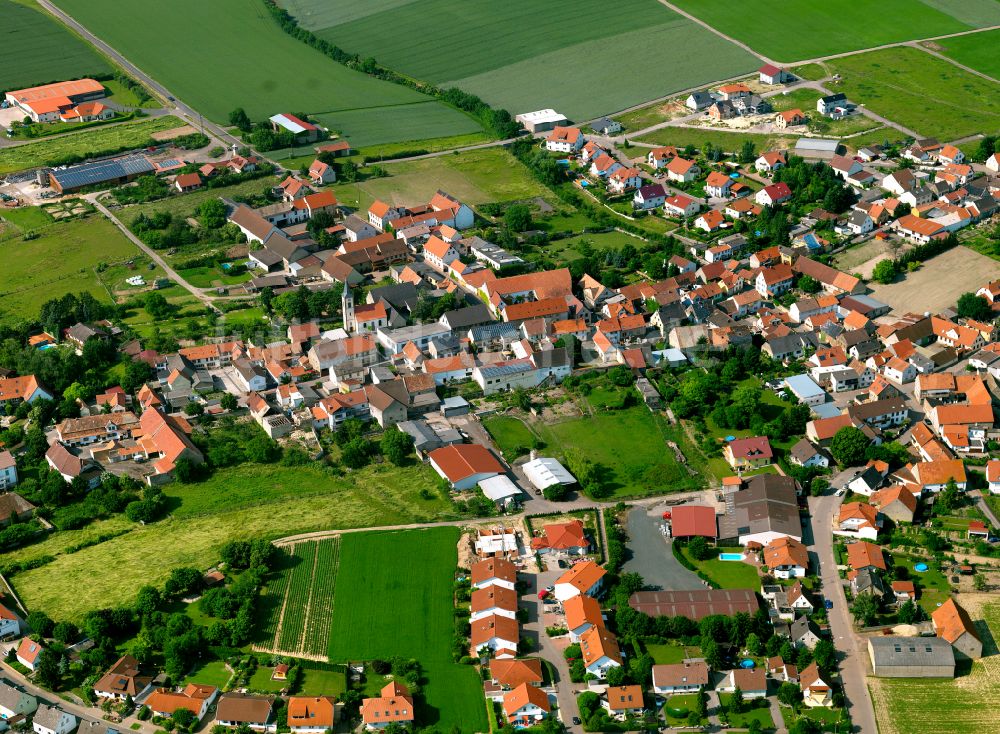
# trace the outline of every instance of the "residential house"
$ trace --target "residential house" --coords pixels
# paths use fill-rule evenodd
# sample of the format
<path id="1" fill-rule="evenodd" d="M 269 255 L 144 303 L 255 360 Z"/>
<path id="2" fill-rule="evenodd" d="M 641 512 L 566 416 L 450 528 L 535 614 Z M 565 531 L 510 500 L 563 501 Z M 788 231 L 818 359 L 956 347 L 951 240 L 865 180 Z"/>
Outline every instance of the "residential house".
<path id="1" fill-rule="evenodd" d="M 838 518 L 836 534 L 853 536 L 870 540 L 874 540 L 877 536 L 882 524 L 877 511 L 872 505 L 858 502 L 842 504 Z"/>
<path id="2" fill-rule="evenodd" d="M 470 570 L 470 575 L 472 587 L 478 589 L 486 588 L 492 585 L 499 585 L 514 591 L 517 578 L 517 567 L 512 563 L 502 558 L 493 557 L 480 561 L 473 564 Z"/>
<path id="3" fill-rule="evenodd" d="M 801 578 L 805 576 L 809 567 L 809 556 L 805 545 L 800 541 L 788 536 L 780 536 L 771 540 L 762 550 L 762 564 L 773 577 L 782 579 Z"/>
<path id="4" fill-rule="evenodd" d="M 607 672 L 610 668 L 623 666 L 623 659 L 616 638 L 604 627 L 593 627 L 585 632 L 581 637 L 580 644 L 583 661 L 586 672 L 601 680 L 605 679 Z"/>
<path id="5" fill-rule="evenodd" d="M 644 709 L 644 704 L 642 687 L 638 685 L 626 685 L 622 686 L 611 686 L 607 687 L 601 699 L 601 705 L 609 714 L 612 719 L 622 721 L 630 717 L 640 716 Z"/>
<path id="6" fill-rule="evenodd" d="M 406 687 L 396 681 L 391 681 L 382 688 L 378 697 L 363 699 L 360 711 L 364 727 L 369 730 L 375 730 L 384 729 L 392 725 L 405 727 L 413 724 L 415 717 L 413 699 Z"/>
<path id="7" fill-rule="evenodd" d="M 152 677 L 142 672 L 139 661 L 129 655 L 124 655 L 118 659 L 94 685 L 93 690 L 98 697 L 115 701 L 120 701 L 130 697 L 134 700 L 145 693 L 152 685 Z"/>
<path id="8" fill-rule="evenodd" d="M 603 579 L 607 572 L 604 568 L 593 561 L 587 560 L 575 563 L 555 581 L 553 594 L 559 602 L 564 602 L 573 597 L 580 595 L 597 596 L 603 588 Z"/>
<path id="9" fill-rule="evenodd" d="M 144 703 L 154 715 L 166 718 L 172 716 L 178 709 L 185 709 L 191 712 L 198 721 L 202 720 L 217 697 L 219 690 L 214 686 L 189 683 L 183 689 L 176 691 L 169 689 L 160 689 L 153 692 L 145 699 Z"/>
<path id="10" fill-rule="evenodd" d="M 638 209 L 644 210 L 655 209 L 663 206 L 666 198 L 666 192 L 661 184 L 648 184 L 638 188 L 633 198 L 633 204 Z"/>
<path id="11" fill-rule="evenodd" d="M 16 718 L 30 716 L 38 707 L 38 699 L 34 696 L 18 689 L 6 682 L 0 682 L 0 721 L 9 721 Z"/>
<path id="12" fill-rule="evenodd" d="M 574 153 L 585 145 L 586 140 L 579 128 L 571 127 L 555 126 L 546 139 L 545 145 L 547 150 L 551 152 Z"/>
<path id="13" fill-rule="evenodd" d="M 695 161 L 685 159 L 678 156 L 670 160 L 666 167 L 667 175 L 668 180 L 685 183 L 695 180 L 700 174 L 701 170 Z"/>
<path id="14" fill-rule="evenodd" d="M 273 699 L 268 696 L 259 696 L 241 693 L 230 692 L 220 696 L 216 710 L 216 723 L 227 728 L 237 728 L 244 725 L 256 732 L 265 732 L 269 734 L 277 731 L 277 722 L 273 709 Z"/>
<path id="15" fill-rule="evenodd" d="M 332 696 L 318 696 L 312 697 L 294 696 L 288 698 L 287 707 L 287 723 L 291 732 L 295 734 L 322 734 L 333 729 L 336 722 L 336 699 Z"/>
<path id="16" fill-rule="evenodd" d="M 16 650 L 15 657 L 18 663 L 19 663 L 29 670 L 34 671 L 43 649 L 42 644 L 27 637 L 23 637 Z"/>
<path id="17" fill-rule="evenodd" d="M 548 694 L 539 688 L 524 683 L 504 695 L 502 706 L 505 719 L 507 723 L 517 728 L 525 728 L 534 726 L 547 717 L 551 712 L 551 706 L 548 699 Z"/>
<path id="18" fill-rule="evenodd" d="M 10 489 L 17 485 L 18 479 L 16 461 L 13 455 L 7 449 L 0 451 L 0 491 L 5 491 Z M 0 495 L 0 527 L 10 518 L 10 513 L 3 514 L 3 497 L 6 495 Z"/>
<path id="19" fill-rule="evenodd" d="M 572 642 L 578 642 L 583 634 L 588 630 L 594 627 L 601 627 L 605 625 L 599 602 L 591 596 L 584 594 L 580 594 L 566 599 L 563 603 L 563 609 L 570 638 Z"/>
<path id="20" fill-rule="evenodd" d="M 940 638 L 945 640 L 953 646 L 955 650 L 967 658 L 977 659 L 983 656 L 983 643 L 979 633 L 966 610 L 957 603 L 953 598 L 949 599 L 931 612 L 931 617 L 935 633 Z"/>
<path id="21" fill-rule="evenodd" d="M 515 658 L 519 641 L 519 624 L 516 619 L 505 616 L 495 614 L 479 618 L 471 623 L 470 639 L 472 656 L 482 656 L 488 652 L 489 656 Z"/>
<path id="22" fill-rule="evenodd" d="M 534 687 L 541 687 L 543 682 L 542 661 L 538 658 L 516 659 L 502 659 L 492 658 L 489 663 L 490 677 L 502 700 L 502 693 L 511 691 L 525 684 Z"/>
<path id="23" fill-rule="evenodd" d="M 431 465 L 439 475 L 447 480 L 456 491 L 468 490 L 482 480 L 505 473 L 506 468 L 486 447 L 479 444 L 462 444 L 443 447 L 429 453 L 429 460 Z"/>
<path id="24" fill-rule="evenodd" d="M 716 686 L 716 690 L 721 692 L 732 693 L 739 687 L 745 699 L 755 699 L 767 697 L 767 686 L 766 671 L 761 667 L 752 669 L 739 668 L 728 672 L 720 683 Z"/>
<path id="25" fill-rule="evenodd" d="M 46 704 L 40 704 L 32 717 L 32 727 L 35 734 L 70 734 L 78 725 L 78 719 L 73 715 L 56 706 L 50 706 Z"/>
<path id="26" fill-rule="evenodd" d="M 794 464 L 805 467 L 828 467 L 830 463 L 829 456 L 823 451 L 810 442 L 808 438 L 802 438 L 792 447 L 789 453 L 789 460 Z"/>
<path id="27" fill-rule="evenodd" d="M 769 151 L 759 156 L 754 162 L 754 166 L 758 173 L 767 174 L 771 173 L 787 165 L 787 158 L 785 152 L 781 151 Z"/>
<path id="28" fill-rule="evenodd" d="M 676 194 L 666 198 L 664 202 L 665 215 L 669 217 L 683 218 L 695 215 L 700 210 L 700 205 L 694 198 L 681 194 Z"/>
<path id="29" fill-rule="evenodd" d="M 749 437 L 728 442 L 723 451 L 723 456 L 733 469 L 737 471 L 749 470 L 762 467 L 773 462 L 773 451 L 767 437 Z"/>
<path id="30" fill-rule="evenodd" d="M 904 522 L 912 524 L 917 506 L 917 499 L 913 492 L 902 485 L 894 485 L 888 488 L 874 492 L 871 496 L 871 501 L 881 514 L 897 523 Z"/>
<path id="31" fill-rule="evenodd" d="M 775 184 L 771 184 L 758 191 L 755 197 L 756 203 L 762 206 L 776 206 L 791 199 L 791 190 L 785 182 L 780 182 Z"/>
<path id="32" fill-rule="evenodd" d="M 832 706 L 832 688 L 821 676 L 817 663 L 814 661 L 800 673 L 799 683 L 803 696 L 803 702 L 807 707 Z"/>
<path id="33" fill-rule="evenodd" d="M 709 667 L 703 660 L 686 660 L 680 663 L 654 665 L 652 669 L 652 679 L 653 691 L 658 695 L 666 697 L 678 694 L 698 692 L 709 683 Z"/>

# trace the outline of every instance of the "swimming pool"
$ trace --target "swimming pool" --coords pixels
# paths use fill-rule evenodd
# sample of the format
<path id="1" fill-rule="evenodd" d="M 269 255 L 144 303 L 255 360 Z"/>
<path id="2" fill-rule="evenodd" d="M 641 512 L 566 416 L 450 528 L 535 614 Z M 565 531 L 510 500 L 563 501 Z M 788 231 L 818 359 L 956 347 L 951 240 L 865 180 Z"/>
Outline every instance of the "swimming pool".
<path id="1" fill-rule="evenodd" d="M 719 559 L 725 561 L 742 561 L 744 557 L 742 553 L 719 553 Z"/>
<path id="2" fill-rule="evenodd" d="M 922 562 L 915 564 L 914 569 L 917 572 L 922 573 L 928 571 L 928 565 Z"/>

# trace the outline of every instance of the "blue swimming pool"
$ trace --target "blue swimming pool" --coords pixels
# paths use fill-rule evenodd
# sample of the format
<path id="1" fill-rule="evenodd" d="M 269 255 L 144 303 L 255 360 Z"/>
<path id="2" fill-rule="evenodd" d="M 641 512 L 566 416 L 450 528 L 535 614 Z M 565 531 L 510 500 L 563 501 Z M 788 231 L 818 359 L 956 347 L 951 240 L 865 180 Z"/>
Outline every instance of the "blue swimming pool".
<path id="1" fill-rule="evenodd" d="M 754 668 L 756 664 L 754 660 L 748 658 L 744 659 L 740 662 L 740 667 L 744 669 L 750 669 Z"/>
<path id="2" fill-rule="evenodd" d="M 725 561 L 742 561 L 744 557 L 742 553 L 720 553 L 719 559 Z"/>
<path id="3" fill-rule="evenodd" d="M 920 573 L 926 572 L 928 569 L 928 564 L 921 562 L 914 565 L 914 570 Z"/>

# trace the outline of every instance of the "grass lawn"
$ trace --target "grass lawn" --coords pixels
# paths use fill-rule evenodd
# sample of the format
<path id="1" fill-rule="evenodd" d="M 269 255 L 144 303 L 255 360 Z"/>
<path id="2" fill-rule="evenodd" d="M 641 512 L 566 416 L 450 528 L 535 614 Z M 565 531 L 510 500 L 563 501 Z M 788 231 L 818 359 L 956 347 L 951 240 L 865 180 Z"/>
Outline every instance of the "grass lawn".
<path id="1" fill-rule="evenodd" d="M 975 133 L 991 134 L 1000 130 L 1000 98 L 993 83 L 974 76 L 945 61 L 917 49 L 905 47 L 888 49 L 827 61 L 832 70 L 842 75 L 844 81 L 836 88 L 855 102 L 864 104 L 873 111 L 925 136 L 935 136 L 943 140 L 952 140 Z"/>
<path id="2" fill-rule="evenodd" d="M 186 678 L 179 685 L 186 685 L 189 683 L 196 683 L 209 685 L 213 685 L 221 689 L 227 684 L 232 674 L 228 669 L 223 661 L 217 660 L 204 663 L 196 666 Z"/>
<path id="3" fill-rule="evenodd" d="M 731 726 L 737 728 L 748 728 L 751 722 L 755 720 L 759 722 L 762 729 L 774 729 L 775 726 L 768 707 L 766 705 L 761 708 L 748 708 L 752 701 L 744 702 L 745 710 L 740 713 L 730 712 L 728 715 Z M 732 694 L 720 693 L 719 695 L 720 701 L 723 705 L 727 705 L 731 702 Z"/>
<path id="4" fill-rule="evenodd" d="M 0 0 L 0 46 L 3 50 L 3 62 L 0 66 L 0 90 L 11 90 L 63 80 L 110 73 L 113 67 L 89 45 L 31 2 L 26 0 Z"/>
<path id="5" fill-rule="evenodd" d="M 109 92 L 109 98 L 121 105 L 129 107 L 141 107 L 145 109 L 157 109 L 163 106 L 154 98 L 140 100 L 134 91 L 120 82 L 116 79 L 110 79 L 101 82 Z"/>
<path id="6" fill-rule="evenodd" d="M 248 683 L 248 688 L 257 691 L 276 693 L 287 686 L 287 681 L 283 680 L 272 680 L 273 668 L 261 665 L 255 670 Z"/>
<path id="7" fill-rule="evenodd" d="M 944 39 L 934 42 L 936 49 L 941 51 L 946 55 L 969 67 L 993 77 L 1000 79 L 1000 55 L 996 52 L 1000 45 L 1000 30 L 994 30 L 965 36 Z"/>
<path id="8" fill-rule="evenodd" d="M 210 287 L 235 285 L 245 282 L 253 277 L 252 273 L 245 271 L 236 275 L 229 275 L 220 266 L 202 266 L 193 268 L 182 269 L 177 271 L 181 277 L 195 287 Z"/>
<path id="9" fill-rule="evenodd" d="M 282 110 L 321 115 L 347 135 L 370 138 L 369 143 L 380 142 L 379 135 L 390 135 L 391 139 L 412 125 L 423 135 L 434 137 L 470 132 L 470 117 L 410 88 L 375 79 L 339 64 L 282 31 L 259 0 L 176 0 L 165 6 L 155 0 L 134 0 L 126 5 L 115 0 L 58 0 L 60 6 L 179 97 L 217 122 L 225 122 L 233 109 L 242 106 L 253 119 L 260 120 Z M 281 64 L 258 64 L 247 74 L 247 49 L 253 49 L 263 59 L 281 59 Z M 180 35 L 162 32 L 169 26 L 184 27 Z M 377 121 L 369 130 L 368 113 Z M 378 110 L 392 107 L 391 116 Z M 395 123 L 386 125 L 390 116 Z"/>
<path id="10" fill-rule="evenodd" d="M 342 670 L 323 670 L 312 668 L 303 668 L 303 676 L 300 693 L 301 695 L 310 696 L 330 695 L 340 697 L 347 689 L 346 673 Z"/>
<path id="11" fill-rule="evenodd" d="M 14 323 L 26 318 L 35 318 L 42 303 L 69 293 L 88 291 L 100 300 L 108 302 L 112 299 L 96 269 L 99 263 L 113 263 L 139 256 L 139 250 L 108 221 L 99 215 L 51 225 L 38 231 L 39 238 L 28 241 L 10 239 L 0 242 L 0 296 L 0 323 Z"/>
<path id="12" fill-rule="evenodd" d="M 699 694 L 693 693 L 672 696 L 666 700 L 663 709 L 664 716 L 668 725 L 681 727 L 686 726 L 688 713 L 697 707 L 698 699 Z"/>
<path id="13" fill-rule="evenodd" d="M 389 175 L 384 178 L 371 179 L 355 184 L 343 184 L 336 189 L 338 198 L 344 204 L 366 210 L 375 199 L 407 205 L 427 203 L 438 188 L 447 191 L 469 205 L 529 199 L 537 197 L 554 198 L 552 192 L 533 178 L 527 169 L 507 152 L 499 148 L 489 148 L 413 161 L 383 165 Z"/>
<path id="14" fill-rule="evenodd" d="M 689 555 L 685 546 L 681 545 L 676 545 L 677 552 L 682 553 L 687 560 L 722 588 L 761 590 L 761 580 L 756 568 L 750 564 L 739 561 L 725 561 L 716 558 L 704 561 L 697 561 Z"/>
<path id="15" fill-rule="evenodd" d="M 500 415 L 494 415 L 484 419 L 482 423 L 498 446 L 508 462 L 512 462 L 521 455 L 529 453 L 535 440 L 535 436 L 522 420 L 512 416 Z"/>
<path id="16" fill-rule="evenodd" d="M 782 4 L 780 22 L 772 14 L 773 7 L 764 0 L 749 0 L 735 6 L 710 0 L 677 0 L 677 5 L 717 29 L 747 44 L 761 54 L 781 62 L 788 62 L 872 47 L 884 44 L 962 31 L 974 27 L 1000 23 L 1000 6 L 990 0 L 937 0 L 932 3 L 915 0 L 884 0 L 878 4 L 878 12 L 887 22 L 871 23 L 871 5 L 853 0 L 787 0 Z"/>
<path id="17" fill-rule="evenodd" d="M 701 654 L 700 647 L 694 646 L 686 646 L 678 644 L 661 644 L 647 643 L 645 646 L 646 651 L 653 659 L 655 664 L 674 664 L 682 662 L 686 659 L 700 657 Z"/>
<path id="18" fill-rule="evenodd" d="M 640 496 L 692 489 L 702 486 L 700 476 L 692 475 L 676 461 L 673 454 L 665 444 L 670 429 L 659 415 L 654 415 L 644 406 L 635 406 L 624 410 L 595 412 L 585 417 L 554 423 L 534 422 L 532 427 L 554 453 L 562 453 L 571 448 L 577 449 L 603 469 L 604 483 L 612 488 L 614 497 Z"/>
<path id="19" fill-rule="evenodd" d="M 192 485 L 172 484 L 166 491 L 174 506 L 170 518 L 144 526 L 133 525 L 131 532 L 73 553 L 59 553 L 55 539 L 65 537 L 58 532 L 45 541 L 56 558 L 50 564 L 15 576 L 12 582 L 29 608 L 43 609 L 54 618 L 79 620 L 87 610 L 130 602 L 142 584 L 162 585 L 172 568 L 183 565 L 207 568 L 218 560 L 218 550 L 228 539 L 252 537 L 276 537 L 308 531 L 454 519 L 452 507 L 439 495 L 437 477 L 425 465 L 397 468 L 377 465 L 340 477 L 314 466 L 298 467 L 247 464 L 219 471 L 205 482 Z M 5 554 L 5 561 L 38 556 L 31 546 Z M 118 559 L 155 556 L 158 564 L 121 564 Z M 77 594 L 73 579 L 88 578 L 88 595 Z M 422 500 L 419 490 L 428 489 L 434 497 Z M 113 575 L 101 572 L 112 565 L 118 569 Z"/>
<path id="20" fill-rule="evenodd" d="M 738 152 L 746 141 L 752 142 L 759 153 L 778 148 L 787 149 L 794 147 L 796 136 L 767 133 L 751 133 L 711 127 L 698 128 L 684 127 L 667 127 L 639 137 L 637 141 L 661 146 L 672 145 L 682 148 L 692 144 L 700 150 L 707 142 L 730 153 Z"/>
<path id="21" fill-rule="evenodd" d="M 334 6 L 323 0 L 286 0 L 285 6 L 304 25 L 349 51 L 373 56 L 391 68 L 444 87 L 458 86 L 514 113 L 553 106 L 572 120 L 585 120 L 679 90 L 754 69 L 758 65 L 751 55 L 663 6 L 643 0 L 618 0 L 611 14 L 601 0 L 553 3 L 542 13 L 534 0 L 515 0 L 500 4 L 486 0 L 465 0 L 461 13 L 455 13 L 452 0 L 413 0 L 404 3 L 346 0 Z M 655 68 L 671 68 L 668 79 L 639 72 L 634 60 L 641 59 Z M 462 38 L 461 54 L 438 39 L 448 36 Z M 630 48 L 630 55 L 608 54 L 609 48 Z"/>
<path id="22" fill-rule="evenodd" d="M 39 230 L 51 225 L 56 221 L 50 214 L 40 207 L 32 206 L 0 210 L 0 221 L 13 225 L 14 229 L 10 232 L 10 236 L 17 236 L 26 231 Z"/>
<path id="23" fill-rule="evenodd" d="M 637 238 L 622 232 L 613 231 L 605 233 L 587 233 L 553 241 L 543 247 L 542 251 L 546 256 L 554 258 L 561 262 L 569 262 L 584 256 L 579 251 L 580 245 L 587 243 L 595 250 L 599 251 L 620 249 L 626 245 L 631 245 L 637 248 L 647 245 Z M 642 222 L 650 221 L 652 217 L 645 217 Z"/>
<path id="24" fill-rule="evenodd" d="M 485 138 L 481 125 L 473 117 L 434 100 L 362 109 L 333 111 L 315 115 L 322 126 L 349 136 L 352 143 L 360 147 L 389 143 L 411 142 L 413 147 L 419 147 L 418 141 L 427 138 L 436 138 L 446 133 L 450 136 L 480 135 Z"/>
<path id="25" fill-rule="evenodd" d="M 150 140 L 152 134 L 181 126 L 182 122 L 171 114 L 167 116 L 128 122 L 117 125 L 97 127 L 49 140 L 41 140 L 11 148 L 0 149 L 0 174 L 4 174 L 57 163 L 67 155 L 90 156 L 130 148 L 144 147 Z"/>
<path id="26" fill-rule="evenodd" d="M 996 709 L 1000 702 L 1000 660 L 994 643 L 986 646 L 984 658 L 972 662 L 970 673 L 951 680 L 931 679 L 887 679 L 867 678 L 881 734 L 907 734 L 918 731 L 924 734 L 952 734 L 956 732 L 991 730 L 995 728 Z M 980 594 L 963 595 L 962 603 L 983 633 L 981 637 L 995 641 L 1000 638 L 1000 606 L 991 597 Z"/>
<path id="27" fill-rule="evenodd" d="M 330 638 L 329 656 L 332 661 L 383 658 L 399 655 L 419 659 L 427 678 L 423 702 L 416 712 L 419 721 L 445 729 L 455 724 L 467 731 L 483 731 L 486 725 L 479 680 L 473 668 L 455 664 L 450 656 L 453 633 L 452 586 L 457 560 L 458 529 L 449 527 L 397 532 L 346 534 L 343 538 L 333 606 L 335 610 Z M 401 563 L 404 558 L 419 559 L 419 563 Z"/>
<path id="28" fill-rule="evenodd" d="M 895 555 L 892 562 L 894 566 L 903 566 L 908 570 L 910 579 L 914 581 L 918 596 L 918 602 L 929 614 L 950 597 L 951 589 L 948 580 L 936 562 L 932 560 L 900 555 Z M 920 573 L 914 569 L 915 563 L 926 562 L 929 567 L 926 572 Z"/>
<path id="29" fill-rule="evenodd" d="M 253 196 L 258 195 L 270 189 L 275 181 L 271 176 L 239 182 L 235 185 L 209 189 L 205 188 L 192 192 L 169 197 L 162 200 L 123 207 L 118 213 L 118 217 L 128 225 L 140 212 L 149 215 L 158 212 L 168 212 L 174 216 L 187 217 L 194 216 L 198 208 L 204 201 L 221 197 L 230 198 L 237 196 Z M 178 257 L 180 259 L 190 257 L 186 254 Z"/>
<path id="30" fill-rule="evenodd" d="M 861 114 L 855 115 L 839 120 L 831 120 L 823 117 L 816 110 L 816 104 L 821 95 L 818 91 L 807 88 L 799 88 L 784 94 L 775 95 L 769 99 L 776 111 L 783 111 L 798 108 L 809 118 L 809 122 L 806 126 L 810 131 L 827 136 L 846 136 L 882 127 L 881 123 Z"/>

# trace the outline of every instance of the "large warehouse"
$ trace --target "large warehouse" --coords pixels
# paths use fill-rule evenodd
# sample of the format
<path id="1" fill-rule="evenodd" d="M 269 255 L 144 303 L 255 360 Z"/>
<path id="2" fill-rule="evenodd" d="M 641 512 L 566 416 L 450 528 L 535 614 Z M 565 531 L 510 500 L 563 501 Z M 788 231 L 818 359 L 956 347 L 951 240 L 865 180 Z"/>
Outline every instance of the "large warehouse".
<path id="1" fill-rule="evenodd" d="M 119 158 L 76 165 L 50 171 L 49 176 L 50 186 L 57 191 L 65 194 L 95 185 L 109 183 L 122 184 L 135 179 L 141 175 L 152 173 L 155 169 L 152 163 L 143 155 L 132 155 Z"/>
<path id="2" fill-rule="evenodd" d="M 104 98 L 107 93 L 103 85 L 95 80 L 89 78 L 51 84 L 7 92 L 6 101 L 11 105 L 19 108 L 35 122 L 53 121 L 59 119 L 60 113 L 84 102 L 92 101 Z"/>

